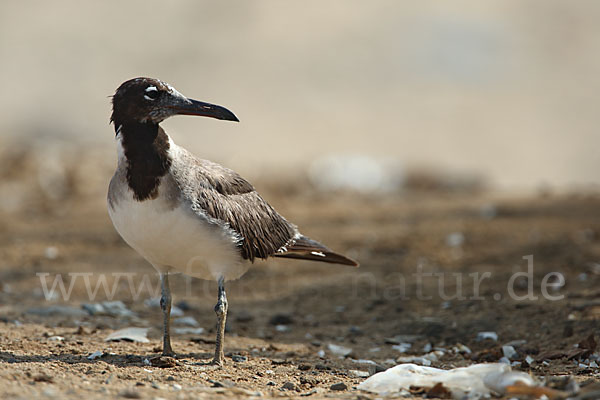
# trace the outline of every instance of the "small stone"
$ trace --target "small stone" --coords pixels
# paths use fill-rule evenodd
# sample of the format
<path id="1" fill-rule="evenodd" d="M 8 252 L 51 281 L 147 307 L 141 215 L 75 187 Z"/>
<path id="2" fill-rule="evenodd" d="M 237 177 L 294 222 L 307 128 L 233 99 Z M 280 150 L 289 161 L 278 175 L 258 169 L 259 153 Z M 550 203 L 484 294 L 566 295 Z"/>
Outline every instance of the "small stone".
<path id="1" fill-rule="evenodd" d="M 290 381 L 288 381 L 283 384 L 282 388 L 286 390 L 294 390 L 296 389 L 296 385 L 292 382 Z"/>
<path id="2" fill-rule="evenodd" d="M 178 391 L 182 390 L 182 386 L 178 384 L 173 384 L 172 386 L 174 390 Z"/>
<path id="3" fill-rule="evenodd" d="M 152 366 L 160 368 L 172 368 L 176 366 L 177 364 L 176 360 L 174 358 L 166 356 L 160 356 L 149 359 Z"/>
<path id="4" fill-rule="evenodd" d="M 200 327 L 176 327 L 172 329 L 176 334 L 187 335 L 200 335 L 204 332 L 204 328 Z"/>
<path id="5" fill-rule="evenodd" d="M 349 370 L 349 373 L 354 376 L 360 378 L 365 378 L 370 376 L 370 374 L 368 371 L 356 370 Z"/>
<path id="6" fill-rule="evenodd" d="M 311 369 L 311 366 L 307 364 L 300 364 L 298 367 L 299 370 L 303 371 L 307 371 Z"/>
<path id="7" fill-rule="evenodd" d="M 460 232 L 455 232 L 448 234 L 446 238 L 446 242 L 447 246 L 452 247 L 458 247 L 462 245 L 464 243 L 465 239 L 464 234 Z"/>
<path id="8" fill-rule="evenodd" d="M 149 343 L 147 335 L 149 328 L 128 327 L 124 329 L 118 330 L 106 337 L 105 341 L 118 341 L 122 340 L 136 342 L 145 343 Z"/>
<path id="9" fill-rule="evenodd" d="M 479 332 L 477 335 L 476 340 L 479 341 L 488 340 L 496 341 L 498 340 L 498 336 L 496 332 L 486 331 L 482 332 Z"/>
<path id="10" fill-rule="evenodd" d="M 59 253 L 59 251 L 56 247 L 52 246 L 50 246 L 46 248 L 44 252 L 45 257 L 50 260 L 54 260 L 58 257 Z"/>
<path id="11" fill-rule="evenodd" d="M 336 391 L 343 391 L 347 390 L 347 386 L 345 383 L 341 382 L 340 382 L 330 386 L 330 389 Z"/>
<path id="12" fill-rule="evenodd" d="M 251 321 L 255 318 L 249 312 L 242 310 L 235 317 L 236 321 L 243 323 L 246 323 Z"/>
<path id="13" fill-rule="evenodd" d="M 525 359 L 525 361 L 528 365 L 532 365 L 535 361 L 535 359 L 529 355 L 527 355 Z"/>
<path id="14" fill-rule="evenodd" d="M 276 331 L 283 333 L 285 332 L 289 332 L 291 329 L 288 325 L 284 325 L 280 324 L 275 326 Z"/>
<path id="15" fill-rule="evenodd" d="M 231 357 L 234 362 L 247 362 L 248 360 L 249 359 L 245 356 L 241 355 L 232 355 Z"/>
<path id="16" fill-rule="evenodd" d="M 189 303 L 184 300 L 183 300 L 176 303 L 176 307 L 177 307 L 183 311 L 185 311 L 184 312 L 193 310 L 193 308 Z"/>
<path id="17" fill-rule="evenodd" d="M 121 391 L 119 394 L 120 397 L 132 399 L 140 399 L 141 397 L 140 393 L 131 389 L 128 389 Z"/>
<path id="18" fill-rule="evenodd" d="M 95 351 L 87 357 L 89 361 L 90 360 L 94 360 L 103 356 L 105 354 L 101 351 Z"/>
<path id="19" fill-rule="evenodd" d="M 197 327 L 199 324 L 196 319 L 190 316 L 185 317 L 175 318 L 173 322 L 177 325 L 184 325 L 188 326 Z"/>
<path id="20" fill-rule="evenodd" d="M 116 301 L 105 301 L 98 303 L 82 304 L 82 308 L 87 311 L 91 315 L 106 315 L 116 317 L 134 317 L 137 315 L 129 309 L 122 301 L 118 300 Z"/>
<path id="21" fill-rule="evenodd" d="M 293 319 L 291 315 L 289 314 L 276 314 L 270 319 L 269 323 L 272 325 L 288 325 L 293 323 Z"/>
<path id="22" fill-rule="evenodd" d="M 168 376 L 166 380 L 169 381 L 175 381 L 175 378 L 172 376 Z"/>
<path id="23" fill-rule="evenodd" d="M 508 346 L 504 345 L 506 346 L 502 346 L 502 351 L 504 356 L 509 359 L 513 359 L 517 356 L 517 352 L 513 346 Z"/>
<path id="24" fill-rule="evenodd" d="M 410 343 L 405 342 L 397 345 L 393 345 L 392 348 L 393 349 L 401 353 L 404 353 L 408 351 L 412 346 L 412 344 Z"/>
<path id="25" fill-rule="evenodd" d="M 219 381 L 214 381 L 213 383 L 213 387 L 218 388 L 231 388 L 235 386 L 235 384 L 233 381 L 226 379 L 225 380 Z"/>
<path id="26" fill-rule="evenodd" d="M 330 351 L 334 354 L 341 357 L 345 357 L 352 353 L 352 348 L 349 348 L 331 343 L 327 345 L 329 350 Z"/>
<path id="27" fill-rule="evenodd" d="M 39 382 L 52 383 L 54 382 L 52 377 L 50 375 L 44 374 L 40 374 L 33 377 L 34 382 Z"/>
<path id="28" fill-rule="evenodd" d="M 67 306 L 54 305 L 47 307 L 31 308 L 26 311 L 26 313 L 31 314 L 43 316 L 50 316 L 73 317 L 84 317 L 90 315 L 83 310 L 79 308 Z"/>

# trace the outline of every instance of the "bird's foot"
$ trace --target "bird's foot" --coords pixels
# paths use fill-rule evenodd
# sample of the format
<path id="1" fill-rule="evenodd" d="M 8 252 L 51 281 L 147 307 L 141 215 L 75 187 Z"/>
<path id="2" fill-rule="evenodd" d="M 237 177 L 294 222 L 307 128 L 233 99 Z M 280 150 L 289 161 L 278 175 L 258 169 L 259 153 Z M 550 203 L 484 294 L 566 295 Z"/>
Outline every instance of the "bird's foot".
<path id="1" fill-rule="evenodd" d="M 221 367 L 223 366 L 225 362 L 225 358 L 222 356 L 220 357 L 215 357 L 211 360 L 210 365 Z"/>
<path id="2" fill-rule="evenodd" d="M 163 345 L 163 349 L 161 354 L 162 356 L 166 356 L 174 358 L 176 358 L 176 354 L 175 353 L 172 349 L 172 348 L 169 343 L 168 345 Z"/>

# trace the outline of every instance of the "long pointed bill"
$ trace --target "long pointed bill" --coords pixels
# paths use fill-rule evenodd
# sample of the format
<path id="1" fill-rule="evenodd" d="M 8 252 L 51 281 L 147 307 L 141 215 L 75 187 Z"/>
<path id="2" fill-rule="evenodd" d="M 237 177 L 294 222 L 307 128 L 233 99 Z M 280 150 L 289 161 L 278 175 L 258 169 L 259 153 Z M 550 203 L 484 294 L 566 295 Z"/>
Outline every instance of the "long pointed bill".
<path id="1" fill-rule="evenodd" d="M 215 118 L 221 120 L 225 120 L 239 122 L 239 120 L 232 112 L 225 108 L 220 106 L 195 100 L 191 99 L 187 99 L 190 103 L 179 104 L 169 107 L 174 110 L 176 114 L 183 115 L 201 116 Z"/>

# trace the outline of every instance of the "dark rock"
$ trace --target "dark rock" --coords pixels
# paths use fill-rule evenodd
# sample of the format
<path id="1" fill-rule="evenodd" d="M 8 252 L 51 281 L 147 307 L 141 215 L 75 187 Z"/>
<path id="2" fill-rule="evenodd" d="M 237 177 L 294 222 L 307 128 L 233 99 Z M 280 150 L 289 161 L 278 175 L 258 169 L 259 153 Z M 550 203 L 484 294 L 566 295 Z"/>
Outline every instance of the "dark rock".
<path id="1" fill-rule="evenodd" d="M 291 315 L 289 314 L 276 314 L 270 319 L 269 323 L 272 325 L 288 325 L 293 323 L 293 319 Z"/>
<path id="2" fill-rule="evenodd" d="M 336 391 L 344 391 L 348 388 L 346 384 L 342 382 L 340 382 L 330 386 L 330 389 Z"/>
<path id="3" fill-rule="evenodd" d="M 300 364 L 298 367 L 299 370 L 303 371 L 307 371 L 311 369 L 311 366 L 307 364 Z"/>
<path id="4" fill-rule="evenodd" d="M 235 316 L 235 320 L 238 322 L 244 323 L 252 321 L 254 318 L 254 316 L 248 312 L 244 310 L 242 310 Z"/>
<path id="5" fill-rule="evenodd" d="M 282 388 L 286 390 L 296 390 L 296 386 L 293 382 L 289 381 L 288 381 L 283 384 Z"/>
<path id="6" fill-rule="evenodd" d="M 232 355 L 231 357 L 234 362 L 244 362 L 248 361 L 248 358 L 246 356 L 238 355 Z"/>
<path id="7" fill-rule="evenodd" d="M 231 388 L 235 386 L 235 384 L 233 381 L 226 379 L 222 381 L 214 381 L 213 383 L 213 387 L 220 388 Z"/>
<path id="8" fill-rule="evenodd" d="M 185 312 L 190 311 L 194 309 L 189 303 L 184 300 L 183 300 L 176 303 L 176 307 L 177 307 L 180 309 Z"/>
<path id="9" fill-rule="evenodd" d="M 177 362 L 174 358 L 166 356 L 160 356 L 149 359 L 152 366 L 162 368 L 172 368 L 176 366 L 177 366 Z"/>

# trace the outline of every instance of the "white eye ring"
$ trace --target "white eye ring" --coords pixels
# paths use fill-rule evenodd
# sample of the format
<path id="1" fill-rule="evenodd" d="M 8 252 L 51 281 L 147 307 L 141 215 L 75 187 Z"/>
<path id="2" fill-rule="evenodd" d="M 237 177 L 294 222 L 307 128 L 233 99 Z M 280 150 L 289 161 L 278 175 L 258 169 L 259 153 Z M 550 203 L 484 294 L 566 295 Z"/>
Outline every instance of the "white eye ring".
<path id="1" fill-rule="evenodd" d="M 145 91 L 148 95 L 145 94 L 144 97 L 146 100 L 154 101 L 158 96 L 158 89 L 154 86 L 148 86 Z M 155 96 L 156 97 L 151 97 L 151 96 Z"/>

